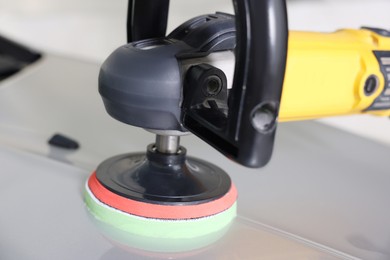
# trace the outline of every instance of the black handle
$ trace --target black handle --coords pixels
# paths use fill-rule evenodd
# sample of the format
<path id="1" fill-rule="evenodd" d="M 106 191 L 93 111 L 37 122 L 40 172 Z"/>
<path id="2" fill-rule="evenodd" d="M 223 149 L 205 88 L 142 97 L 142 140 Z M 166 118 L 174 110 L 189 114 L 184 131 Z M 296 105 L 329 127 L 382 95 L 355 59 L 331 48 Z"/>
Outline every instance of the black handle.
<path id="1" fill-rule="evenodd" d="M 183 119 L 185 127 L 224 154 L 241 164 L 250 167 L 262 167 L 271 159 L 282 91 L 287 55 L 288 34 L 287 13 L 285 0 L 233 0 L 236 16 L 236 60 L 233 84 L 228 100 L 228 111 L 227 116 L 216 109 L 212 112 L 207 112 L 207 109 L 200 109 L 196 106 L 191 106 L 190 102 L 185 102 L 188 106 L 184 108 Z M 192 86 L 194 81 L 199 80 L 199 85 L 209 84 L 207 73 L 210 74 L 210 69 L 204 74 L 191 70 L 192 75 L 186 79 Z M 210 106 L 217 107 L 216 103 Z"/>
<path id="2" fill-rule="evenodd" d="M 166 32 L 168 16 L 169 6 L 169 0 L 128 0 L 127 28 L 127 38 L 128 42 L 132 42 L 141 40 L 146 39 L 164 37 Z"/>
<path id="3" fill-rule="evenodd" d="M 235 72 L 232 91 L 229 97 L 229 135 L 236 140 L 239 152 L 237 156 L 237 161 L 247 166 L 260 167 L 268 162 L 272 153 L 277 120 L 284 78 L 287 55 L 288 29 L 287 20 L 287 14 L 285 0 L 235 0 L 237 39 Z"/>

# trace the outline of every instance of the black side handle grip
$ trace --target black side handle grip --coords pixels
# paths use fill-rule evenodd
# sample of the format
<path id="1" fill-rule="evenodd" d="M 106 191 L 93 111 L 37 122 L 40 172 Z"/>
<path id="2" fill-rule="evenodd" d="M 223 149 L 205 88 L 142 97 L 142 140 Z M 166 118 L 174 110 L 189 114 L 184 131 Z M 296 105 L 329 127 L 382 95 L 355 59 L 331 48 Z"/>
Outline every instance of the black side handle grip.
<path id="1" fill-rule="evenodd" d="M 287 55 L 288 31 L 287 13 L 285 0 L 234 0 L 236 19 L 236 46 L 235 50 L 236 60 L 233 86 L 229 94 L 227 115 L 221 116 L 216 113 L 213 120 L 218 122 L 218 126 L 212 123 L 209 116 L 205 117 L 205 111 L 191 106 L 184 108 L 183 122 L 186 128 L 207 142 L 228 157 L 241 164 L 248 167 L 262 167 L 270 160 L 272 153 L 280 103 L 285 71 Z"/>

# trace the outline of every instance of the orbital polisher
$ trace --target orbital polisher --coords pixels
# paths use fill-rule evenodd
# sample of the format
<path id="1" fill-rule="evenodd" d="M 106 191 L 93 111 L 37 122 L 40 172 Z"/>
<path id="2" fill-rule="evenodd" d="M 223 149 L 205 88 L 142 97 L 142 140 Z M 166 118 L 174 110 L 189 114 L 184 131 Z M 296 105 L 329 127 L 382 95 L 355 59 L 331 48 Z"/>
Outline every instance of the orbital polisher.
<path id="1" fill-rule="evenodd" d="M 389 31 L 373 28 L 363 28 L 359 30 L 341 30 L 334 33 L 288 32 L 286 4 L 284 0 L 233 0 L 235 15 L 220 13 L 199 16 L 182 24 L 166 36 L 169 0 L 129 0 L 128 21 L 128 43 L 114 51 L 102 65 L 99 77 L 99 90 L 108 114 L 121 122 L 145 129 L 156 134 L 156 142 L 147 147 L 146 153 L 133 153 L 115 156 L 101 163 L 86 184 L 86 202 L 92 213 L 103 222 L 121 230 L 144 237 L 180 241 L 188 239 L 192 242 L 225 229 L 236 215 L 237 190 L 229 177 L 221 168 L 206 161 L 186 156 L 186 149 L 179 144 L 180 137 L 190 132 L 202 139 L 230 159 L 244 166 L 255 168 L 264 166 L 271 158 L 277 121 L 301 120 L 336 115 L 358 113 L 390 114 L 390 36 Z"/>

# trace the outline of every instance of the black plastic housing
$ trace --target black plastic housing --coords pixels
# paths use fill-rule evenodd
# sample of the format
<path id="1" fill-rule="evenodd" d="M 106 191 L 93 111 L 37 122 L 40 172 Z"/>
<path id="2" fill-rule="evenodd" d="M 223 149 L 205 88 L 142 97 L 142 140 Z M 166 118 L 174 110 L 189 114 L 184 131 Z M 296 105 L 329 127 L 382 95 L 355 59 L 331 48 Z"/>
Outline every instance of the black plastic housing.
<path id="1" fill-rule="evenodd" d="M 144 128 L 158 130 L 175 130 L 184 132 L 188 131 L 182 124 L 183 78 L 185 72 L 181 64 L 183 60 L 207 56 L 211 52 L 229 50 L 233 50 L 235 46 L 235 27 L 234 16 L 220 13 L 211 15 L 205 15 L 194 18 L 180 26 L 165 38 L 148 39 L 135 42 L 119 47 L 108 57 L 101 67 L 99 78 L 99 91 L 104 103 L 107 112 L 114 118 L 124 123 Z"/>
<path id="2" fill-rule="evenodd" d="M 181 51 L 190 50 L 191 48 L 182 42 L 171 43 L 160 41 L 153 42 L 146 40 L 139 42 L 130 44 L 119 48 L 112 53 L 103 64 L 99 76 L 99 91 L 107 111 L 112 117 L 124 123 L 148 129 L 186 131 L 180 122 L 181 112 L 180 106 L 181 98 L 181 75 L 179 65 L 176 58 L 176 54 Z M 162 46 L 150 49 L 146 46 L 160 45 Z"/>

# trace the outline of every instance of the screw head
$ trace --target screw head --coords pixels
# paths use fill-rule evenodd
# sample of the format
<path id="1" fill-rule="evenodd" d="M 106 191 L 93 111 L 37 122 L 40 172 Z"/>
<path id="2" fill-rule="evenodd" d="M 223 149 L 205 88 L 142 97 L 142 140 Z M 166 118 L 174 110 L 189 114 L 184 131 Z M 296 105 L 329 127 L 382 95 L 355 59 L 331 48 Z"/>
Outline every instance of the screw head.
<path id="1" fill-rule="evenodd" d="M 364 92 L 366 96 L 370 96 L 375 93 L 379 86 L 379 80 L 377 76 L 373 75 L 370 75 L 366 80 L 364 87 Z"/>
<path id="2" fill-rule="evenodd" d="M 255 129 L 259 132 L 263 133 L 267 133 L 273 130 L 275 130 L 274 129 L 276 125 L 277 115 L 272 105 L 268 104 L 262 104 L 254 109 L 252 113 L 252 124 Z"/>
<path id="3" fill-rule="evenodd" d="M 219 94 L 222 89 L 222 80 L 216 75 L 212 75 L 208 77 L 207 77 L 203 91 L 206 96 L 215 96 Z"/>

